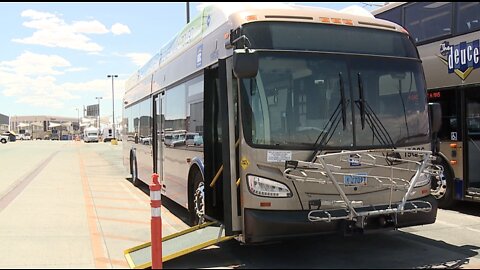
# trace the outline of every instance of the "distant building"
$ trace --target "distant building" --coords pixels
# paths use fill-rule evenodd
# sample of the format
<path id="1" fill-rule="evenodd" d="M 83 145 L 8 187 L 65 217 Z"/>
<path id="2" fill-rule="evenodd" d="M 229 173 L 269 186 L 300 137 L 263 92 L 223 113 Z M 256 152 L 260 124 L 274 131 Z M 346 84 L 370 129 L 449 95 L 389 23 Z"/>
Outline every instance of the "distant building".
<path id="1" fill-rule="evenodd" d="M 19 134 L 29 133 L 33 139 L 64 139 L 66 138 L 70 139 L 74 135 L 79 134 L 79 127 L 78 118 L 55 116 L 14 116 L 10 117 L 11 130 Z"/>
<path id="2" fill-rule="evenodd" d="M 8 131 L 9 127 L 9 117 L 5 115 L 1 114 L 0 115 L 0 132 Z"/>

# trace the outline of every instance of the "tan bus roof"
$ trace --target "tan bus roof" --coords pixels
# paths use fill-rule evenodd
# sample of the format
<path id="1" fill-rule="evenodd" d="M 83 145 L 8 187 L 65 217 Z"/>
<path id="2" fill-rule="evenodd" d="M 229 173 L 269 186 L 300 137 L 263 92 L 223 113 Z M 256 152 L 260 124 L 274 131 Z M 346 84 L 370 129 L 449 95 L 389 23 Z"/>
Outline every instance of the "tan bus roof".
<path id="1" fill-rule="evenodd" d="M 129 78 L 125 86 L 127 92 L 132 89 L 141 81 L 157 70 L 165 66 L 174 59 L 179 57 L 182 53 L 208 38 L 208 36 L 219 36 L 211 34 L 218 31 L 223 31 L 226 39 L 229 33 L 227 29 L 235 29 L 244 24 L 257 21 L 281 21 L 304 22 L 318 23 L 341 24 L 362 27 L 375 28 L 396 31 L 404 31 L 403 28 L 394 23 L 385 20 L 377 19 L 366 10 L 357 6 L 350 7 L 339 11 L 323 8 L 276 3 L 217 3 L 213 4 L 205 5 L 203 9 L 198 16 L 189 23 L 146 64 Z"/>

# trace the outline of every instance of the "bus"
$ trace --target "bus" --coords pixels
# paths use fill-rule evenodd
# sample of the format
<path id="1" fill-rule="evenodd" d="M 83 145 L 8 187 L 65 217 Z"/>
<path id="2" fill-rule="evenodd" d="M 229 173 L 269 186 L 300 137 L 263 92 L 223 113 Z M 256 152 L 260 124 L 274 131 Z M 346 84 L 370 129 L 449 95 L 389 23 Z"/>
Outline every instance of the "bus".
<path id="1" fill-rule="evenodd" d="M 123 104 L 124 166 L 131 173 L 133 184 L 150 183 L 153 171 L 160 176 L 163 194 L 189 211 L 191 225 L 208 220 L 219 221 L 224 227 L 225 233 L 244 243 L 256 243 L 301 236 L 341 232 L 347 235 L 372 231 L 435 223 L 438 202 L 430 194 L 430 179 L 440 177 L 440 167 L 433 164 L 431 140 L 440 123 L 439 106 L 427 104 L 425 80 L 417 50 L 406 32 L 396 24 L 376 19 L 364 9 L 335 10 L 283 4 L 228 3 L 208 5 L 147 63 L 127 80 Z M 194 134 L 195 148 L 182 142 L 173 147 L 173 134 Z M 140 144 L 138 138 L 152 137 L 152 144 Z"/>
<path id="2" fill-rule="evenodd" d="M 429 101 L 440 103 L 442 110 L 442 125 L 438 137 L 440 141 L 439 163 L 444 167 L 444 174 L 438 182 L 433 184 L 433 194 L 438 198 L 440 207 L 450 208 L 457 202 L 461 200 L 470 201 L 480 201 L 480 68 L 480 44 L 480 2 L 397 2 L 382 7 L 372 12 L 376 17 L 394 22 L 403 26 L 410 34 L 417 46 L 422 61 L 427 83 Z"/>

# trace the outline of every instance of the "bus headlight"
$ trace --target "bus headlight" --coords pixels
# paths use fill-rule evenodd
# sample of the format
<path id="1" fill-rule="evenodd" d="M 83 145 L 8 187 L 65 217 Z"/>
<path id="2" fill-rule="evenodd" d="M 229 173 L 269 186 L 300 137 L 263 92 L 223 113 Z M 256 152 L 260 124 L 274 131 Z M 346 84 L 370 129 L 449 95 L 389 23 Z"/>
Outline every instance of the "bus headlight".
<path id="1" fill-rule="evenodd" d="M 263 197 L 284 198 L 292 197 L 292 193 L 290 189 L 284 184 L 274 181 L 256 176 L 249 175 L 247 176 L 249 189 L 252 194 Z"/>
<path id="2" fill-rule="evenodd" d="M 429 184 L 430 183 L 430 179 L 429 175 L 428 175 L 424 173 L 420 173 L 420 175 L 419 175 L 416 183 L 414 187 L 421 187 Z M 411 180 L 412 181 L 414 176 L 413 176 Z"/>

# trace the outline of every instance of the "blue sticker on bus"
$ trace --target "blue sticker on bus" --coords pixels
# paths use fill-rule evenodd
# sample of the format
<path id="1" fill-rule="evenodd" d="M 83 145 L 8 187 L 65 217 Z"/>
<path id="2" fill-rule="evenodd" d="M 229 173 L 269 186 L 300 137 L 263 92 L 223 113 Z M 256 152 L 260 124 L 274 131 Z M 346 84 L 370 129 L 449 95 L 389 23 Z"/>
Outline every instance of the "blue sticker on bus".
<path id="1" fill-rule="evenodd" d="M 366 186 L 368 181 L 367 175 L 369 175 L 366 173 L 359 173 L 355 175 L 344 175 L 344 182 L 345 186 Z"/>
<path id="2" fill-rule="evenodd" d="M 196 67 L 198 68 L 202 66 L 202 58 L 203 44 L 198 47 L 197 46 L 196 62 Z"/>

